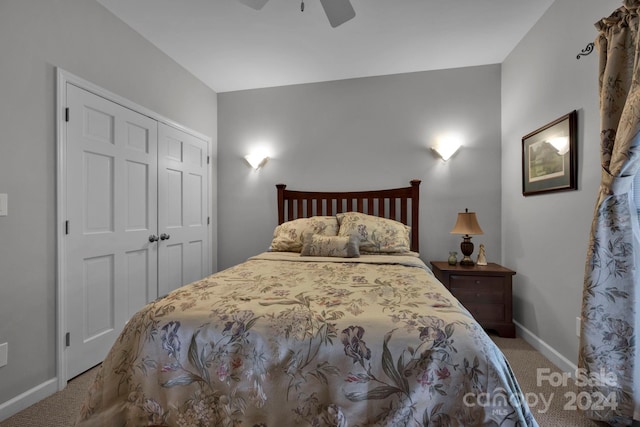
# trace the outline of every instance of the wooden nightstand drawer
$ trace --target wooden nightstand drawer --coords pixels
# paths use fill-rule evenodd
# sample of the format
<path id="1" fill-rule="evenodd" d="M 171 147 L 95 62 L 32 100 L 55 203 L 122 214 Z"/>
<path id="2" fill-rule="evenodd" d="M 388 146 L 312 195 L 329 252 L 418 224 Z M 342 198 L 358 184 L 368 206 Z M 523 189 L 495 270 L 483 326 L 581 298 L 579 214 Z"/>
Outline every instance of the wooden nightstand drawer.
<path id="1" fill-rule="evenodd" d="M 465 275 L 451 274 L 449 283 L 451 288 L 455 287 L 459 288 L 470 287 L 499 288 L 502 289 L 504 282 L 504 278 L 501 276 L 481 276 Z"/>
<path id="2" fill-rule="evenodd" d="M 483 290 L 463 288 L 451 288 L 450 291 L 463 305 L 467 306 L 467 303 L 476 304 L 499 304 L 504 302 L 504 294 L 502 290 Z"/>
<path id="3" fill-rule="evenodd" d="M 481 277 L 468 276 L 450 275 L 449 288 L 453 295 L 461 301 L 466 306 L 465 302 L 478 303 L 504 303 L 504 279 L 501 277 L 493 277 L 489 276 Z"/>
<path id="4" fill-rule="evenodd" d="M 492 321 L 505 322 L 505 304 L 466 304 L 461 300 L 463 304 L 476 320 L 477 319 L 480 323 L 488 321 Z"/>

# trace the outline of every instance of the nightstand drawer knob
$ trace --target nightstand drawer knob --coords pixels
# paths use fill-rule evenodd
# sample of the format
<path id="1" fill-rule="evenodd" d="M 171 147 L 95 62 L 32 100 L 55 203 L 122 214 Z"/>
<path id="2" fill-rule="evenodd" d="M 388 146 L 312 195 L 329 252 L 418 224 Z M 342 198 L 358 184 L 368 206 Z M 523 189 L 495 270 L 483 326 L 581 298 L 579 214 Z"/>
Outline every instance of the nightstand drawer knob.
<path id="1" fill-rule="evenodd" d="M 478 286 L 479 284 L 480 286 L 481 282 L 480 280 L 476 280 L 475 282 Z"/>

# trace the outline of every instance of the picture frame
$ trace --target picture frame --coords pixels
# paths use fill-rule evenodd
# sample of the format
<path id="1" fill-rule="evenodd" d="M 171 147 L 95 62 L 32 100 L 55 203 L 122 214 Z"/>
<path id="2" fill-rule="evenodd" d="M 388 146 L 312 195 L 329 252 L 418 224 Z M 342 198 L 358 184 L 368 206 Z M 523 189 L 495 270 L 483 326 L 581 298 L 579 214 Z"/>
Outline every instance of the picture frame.
<path id="1" fill-rule="evenodd" d="M 572 190 L 577 190 L 577 111 L 575 110 L 522 137 L 522 190 L 523 196 L 527 196 L 544 193 Z"/>

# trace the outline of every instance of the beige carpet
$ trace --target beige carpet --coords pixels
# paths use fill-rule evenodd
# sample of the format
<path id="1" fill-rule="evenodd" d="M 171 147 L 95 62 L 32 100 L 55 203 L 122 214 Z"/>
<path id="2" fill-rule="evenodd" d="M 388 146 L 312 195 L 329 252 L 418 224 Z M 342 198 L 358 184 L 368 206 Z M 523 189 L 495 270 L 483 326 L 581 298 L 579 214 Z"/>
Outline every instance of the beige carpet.
<path id="1" fill-rule="evenodd" d="M 560 373 L 558 368 L 521 338 L 512 339 L 490 336 L 503 352 L 512 368 L 530 407 L 532 414 L 541 427 L 597 427 L 608 426 L 608 424 L 594 421 L 585 418 L 580 411 L 571 408 L 576 402 L 571 400 L 571 396 L 579 392 L 572 379 L 568 379 L 565 386 L 550 387 L 550 381 L 544 378 L 553 372 Z M 541 375 L 541 386 L 537 385 L 539 368 Z M 556 374 L 553 380 L 558 378 Z"/>
<path id="2" fill-rule="evenodd" d="M 541 388 L 537 384 L 538 369 L 549 369 L 549 373 L 554 372 L 560 372 L 554 365 L 521 338 L 511 339 L 491 336 L 504 353 L 513 369 L 531 408 L 533 414 L 541 427 L 602 427 L 608 424 L 595 422 L 584 418 L 579 411 L 564 409 L 565 406 L 571 403 L 564 393 L 578 393 L 571 380 L 567 381 L 567 387 L 550 387 L 547 381 L 543 381 Z M 72 427 L 88 387 L 95 375 L 94 369 L 70 381 L 66 389 L 53 395 L 0 423 L 0 427 Z"/>
<path id="3" fill-rule="evenodd" d="M 65 389 L 52 395 L 4 421 L 0 422 L 0 427 L 69 427 L 73 426 L 85 397 L 87 391 L 95 376 L 97 368 L 94 368 L 75 378 L 70 381 Z"/>

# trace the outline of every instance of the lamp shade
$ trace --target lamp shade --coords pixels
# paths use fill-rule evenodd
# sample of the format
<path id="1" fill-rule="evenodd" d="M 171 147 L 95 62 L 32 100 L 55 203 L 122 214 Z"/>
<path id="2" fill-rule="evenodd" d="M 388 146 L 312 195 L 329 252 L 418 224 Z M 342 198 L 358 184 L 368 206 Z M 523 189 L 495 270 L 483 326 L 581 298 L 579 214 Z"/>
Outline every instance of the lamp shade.
<path id="1" fill-rule="evenodd" d="M 450 234 L 471 235 L 478 235 L 483 234 L 483 230 L 479 226 L 475 212 L 468 212 L 468 209 L 465 209 L 465 212 L 458 213 L 457 220 L 455 225 L 451 231 Z"/>

